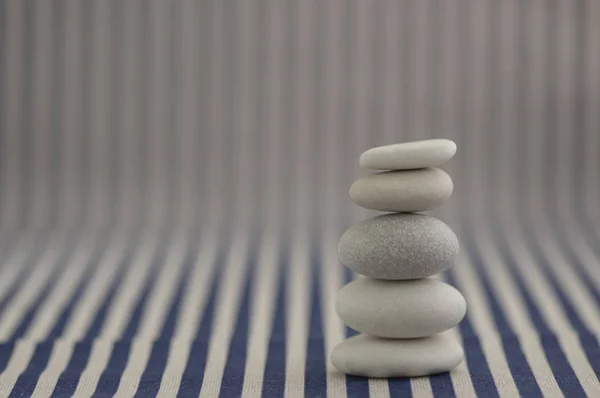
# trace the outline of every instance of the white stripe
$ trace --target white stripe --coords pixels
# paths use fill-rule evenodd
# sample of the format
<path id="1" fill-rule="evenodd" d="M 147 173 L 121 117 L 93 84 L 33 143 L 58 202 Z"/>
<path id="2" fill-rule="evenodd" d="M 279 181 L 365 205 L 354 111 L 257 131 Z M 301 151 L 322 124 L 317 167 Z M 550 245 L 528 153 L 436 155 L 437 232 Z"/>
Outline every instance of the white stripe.
<path id="1" fill-rule="evenodd" d="M 248 350 L 244 375 L 244 381 L 242 393 L 242 397 L 261 397 L 264 373 L 270 336 L 272 328 L 274 310 L 277 299 L 278 275 L 282 271 L 278 271 L 278 245 L 281 243 L 276 240 L 266 240 L 263 244 L 260 252 L 261 256 L 258 262 L 257 274 L 253 281 L 252 307 L 250 311 L 250 330 L 247 344 Z"/>
<path id="2" fill-rule="evenodd" d="M 208 351 L 207 364 L 200 393 L 200 397 L 213 397 L 219 395 L 223 373 L 236 320 L 238 313 L 248 260 L 247 259 L 249 243 L 246 236 L 239 235 L 234 237 L 228 259 L 223 273 L 226 277 L 222 279 L 219 289 L 215 311 L 216 316 L 213 325 Z"/>
<path id="3" fill-rule="evenodd" d="M 321 281 L 321 303 L 324 331 L 324 342 L 327 378 L 327 396 L 346 396 L 346 391 L 345 376 L 334 368 L 329 358 L 329 354 L 337 344 L 339 344 L 344 338 L 344 328 L 335 310 L 335 296 L 342 286 L 341 270 L 337 254 L 337 241 L 331 230 L 322 240 L 323 246 L 321 249 L 322 255 L 321 273 L 320 277 Z"/>
<path id="4" fill-rule="evenodd" d="M 19 210 L 22 205 L 22 198 L 19 198 L 22 184 L 26 182 L 21 173 L 20 162 L 21 146 L 19 142 L 23 133 L 22 119 L 22 107 L 25 84 L 24 75 L 24 40 L 23 36 L 24 14 L 26 3 L 20 0 L 8 0 L 4 3 L 6 8 L 5 23 L 6 35 L 3 48 L 6 65 L 5 76 L 0 76 L 4 81 L 4 92 L 0 94 L 4 97 L 2 102 L 4 107 L 3 119 L 4 125 L 0 126 L 3 130 L 1 151 L 2 155 L 3 177 L 4 184 L 3 191 L 2 219 L 4 226 L 12 229 L 18 224 L 20 212 Z"/>
<path id="5" fill-rule="evenodd" d="M 158 243 L 158 231 L 152 228 L 147 228 L 139 246 L 139 249 L 136 254 L 116 296 L 99 337 L 111 341 L 119 340 L 123 332 L 135 301 L 141 292 L 146 281 L 150 277 L 149 273 L 154 257 Z"/>
<path id="6" fill-rule="evenodd" d="M 373 398 L 389 398 L 390 396 L 389 386 L 388 379 L 382 379 L 370 378 L 368 382 L 369 384 L 369 396 Z"/>
<path id="7" fill-rule="evenodd" d="M 313 111 L 311 90 L 314 77 L 311 73 L 313 69 L 312 48 L 314 44 L 313 35 L 315 16 L 315 0 L 296 2 L 297 12 L 295 16 L 297 28 L 295 47 L 297 51 L 295 55 L 297 75 L 297 80 L 293 88 L 297 96 L 295 114 L 296 129 L 293 133 L 297 138 L 297 153 L 295 169 L 298 174 L 294 176 L 298 183 L 295 188 L 292 183 L 293 195 L 303 199 L 296 202 L 299 218 L 303 224 L 315 220 L 314 211 L 310 211 L 310 204 L 315 202 L 317 190 L 311 180 L 312 163 L 305 160 L 312 159 L 311 137 L 315 136 L 311 130 L 312 126 L 311 121 L 314 116 Z"/>
<path id="8" fill-rule="evenodd" d="M 266 223 L 268 232 L 273 228 L 279 228 L 284 222 L 287 217 L 282 217 L 281 209 L 283 204 L 287 203 L 288 194 L 282 194 L 281 176 L 283 172 L 283 168 L 288 166 L 286 158 L 287 154 L 282 155 L 281 132 L 283 125 L 283 111 L 282 100 L 284 81 L 284 53 L 290 50 L 285 47 L 286 31 L 284 22 L 285 16 L 285 6 L 280 0 L 269 0 L 267 5 L 268 25 L 267 29 L 268 57 L 267 61 L 269 74 L 266 78 L 268 82 L 267 86 L 270 90 L 267 93 L 266 132 L 265 136 L 267 152 L 264 174 L 267 190 L 264 211 L 267 219 Z M 282 158 L 286 163 L 282 164 Z"/>
<path id="9" fill-rule="evenodd" d="M 399 88 L 401 85 L 400 74 L 399 49 L 400 25 L 399 21 L 400 13 L 400 2 L 396 0 L 386 0 L 384 5 L 385 15 L 382 20 L 385 26 L 384 35 L 385 42 L 384 46 L 385 56 L 385 75 L 383 92 L 384 100 L 381 105 L 384 107 L 383 114 L 383 132 L 384 136 L 382 144 L 391 144 L 395 142 L 395 138 L 399 127 L 399 119 L 398 115 L 401 95 Z M 343 167 L 339 165 L 336 167 Z"/>
<path id="10" fill-rule="evenodd" d="M 587 31 L 583 33 L 586 37 L 587 41 L 587 46 L 584 50 L 585 54 L 584 58 L 587 62 L 585 68 L 587 73 L 584 79 L 586 88 L 585 102 L 586 104 L 586 114 L 585 131 L 586 143 L 584 147 L 586 161 L 585 170 L 589 172 L 586 176 L 585 183 L 589 186 L 589 190 L 586 189 L 585 203 L 587 214 L 595 214 L 597 221 L 599 216 L 597 203 L 600 196 L 600 182 L 596 174 L 600 167 L 600 157 L 597 155 L 600 148 L 600 113 L 596 110 L 600 109 L 600 96 L 597 91 L 600 86 L 600 38 L 600 3 L 596 1 L 590 1 L 586 3 L 587 7 L 586 23 Z M 596 228 L 597 234 L 600 230 Z M 597 222 L 592 224 L 597 225 Z"/>
<path id="11" fill-rule="evenodd" d="M 92 349 L 86 367 L 82 373 L 73 396 L 82 398 L 92 396 L 96 389 L 97 384 L 102 373 L 105 369 L 107 365 L 111 355 L 113 347 L 113 341 L 97 339 L 93 341 Z"/>
<path id="12" fill-rule="evenodd" d="M 500 257 L 496 247 L 488 235 L 489 231 L 482 229 L 473 232 L 482 239 L 477 240 L 482 252 L 487 257 L 483 263 L 492 281 L 492 288 L 512 329 L 518 335 L 521 348 L 544 396 L 560 397 L 562 394 L 551 369 L 547 361 L 545 353 L 540 341 L 540 337 L 525 310 L 526 306 L 506 268 L 506 266 Z"/>
<path id="13" fill-rule="evenodd" d="M 202 243 L 200 248 L 190 278 L 190 284 L 183 303 L 182 313 L 190 316 L 180 316 L 177 321 L 177 326 L 175 330 L 174 340 L 186 343 L 191 343 L 197 333 L 198 321 L 204 311 L 214 272 L 217 265 L 216 258 L 219 242 L 212 236 L 207 234 L 207 236 L 202 238 Z"/>
<path id="14" fill-rule="evenodd" d="M 122 375 L 121 382 L 115 396 L 129 396 L 135 394 L 151 353 L 152 347 L 152 342 L 158 339 L 161 328 L 171 303 L 175 299 L 177 285 L 185 266 L 184 262 L 188 241 L 180 233 L 176 233 L 173 243 L 166 257 L 157 281 L 143 313 L 139 331 L 137 335 L 125 369 Z"/>
<path id="15" fill-rule="evenodd" d="M 462 362 L 462 363 L 450 372 L 451 381 L 457 397 L 460 398 L 475 398 L 477 397 L 466 360 Z M 453 337 L 464 346 L 464 341 L 459 328 L 457 327 L 446 332 Z"/>
<path id="16" fill-rule="evenodd" d="M 372 24 L 372 1 L 358 1 L 347 7 L 356 7 L 353 11 L 355 18 L 353 25 L 354 37 L 348 38 L 354 47 L 353 70 L 354 74 L 348 84 L 354 85 L 354 96 L 352 106 L 353 117 L 352 124 L 352 135 L 354 143 L 353 153 L 347 154 L 352 157 L 352 175 L 358 177 L 364 173 L 359 166 L 359 157 L 361 153 L 368 149 L 367 134 L 370 134 L 369 127 L 369 113 L 372 106 L 370 93 L 372 66 L 372 52 L 371 48 L 373 32 Z M 352 206 L 352 221 L 359 221 L 369 216 L 373 213 L 359 206 Z"/>
<path id="17" fill-rule="evenodd" d="M 139 191 L 139 177 L 140 173 L 139 166 L 140 162 L 139 155 L 139 140 L 145 139 L 146 131 L 142 132 L 144 138 L 140 139 L 140 107 L 139 102 L 146 99 L 139 99 L 140 85 L 148 83 L 140 76 L 139 70 L 141 61 L 139 55 L 140 31 L 141 19 L 140 2 L 134 0 L 122 2 L 122 10 L 123 16 L 117 17 L 121 19 L 122 26 L 119 27 L 123 35 L 119 39 L 120 60 L 117 73 L 121 74 L 119 82 L 119 92 L 113 94 L 113 98 L 118 95 L 122 97 L 122 110 L 120 110 L 120 120 L 118 144 L 118 152 L 113 156 L 118 156 L 122 170 L 119 170 L 120 185 L 118 188 L 121 201 L 119 205 L 119 219 L 128 224 L 133 224 L 140 198 L 136 197 Z"/>
<path id="18" fill-rule="evenodd" d="M 179 60 L 181 68 L 177 71 L 181 92 L 180 134 L 182 138 L 180 147 L 181 159 L 180 179 L 181 187 L 179 207 L 181 208 L 182 222 L 189 222 L 194 212 L 197 185 L 196 170 L 201 170 L 198 160 L 198 155 L 203 159 L 208 155 L 204 148 L 199 148 L 197 140 L 199 128 L 197 113 L 199 104 L 198 91 L 198 80 L 207 78 L 198 73 L 199 68 L 198 61 L 198 41 L 205 43 L 207 38 L 200 36 L 200 32 L 206 32 L 198 28 L 198 3 L 192 0 L 185 0 L 181 2 L 179 21 L 181 21 L 181 27 L 174 27 L 174 31 L 181 35 L 176 40 L 181 40 L 181 59 Z M 203 17 L 202 21 L 207 22 L 210 18 Z M 202 176 L 206 175 L 206 170 L 202 170 Z M 201 106 L 205 106 L 203 102 Z"/>
<path id="19" fill-rule="evenodd" d="M 443 2 L 444 7 L 441 11 L 443 16 L 443 25 L 445 29 L 441 31 L 441 37 L 439 46 L 442 53 L 441 57 L 442 67 L 439 68 L 440 94 L 442 98 L 439 125 L 445 130 L 438 132 L 431 132 L 435 135 L 441 135 L 457 141 L 459 146 L 458 150 L 457 159 L 443 166 L 451 176 L 456 169 L 457 163 L 460 163 L 463 159 L 461 143 L 458 137 L 460 137 L 459 129 L 460 103 L 456 99 L 459 94 L 459 89 L 458 84 L 461 72 L 459 66 L 460 61 L 458 34 L 460 28 L 459 21 L 459 7 L 461 6 L 459 2 Z"/>
<path id="20" fill-rule="evenodd" d="M 90 140 L 91 152 L 89 153 L 91 160 L 91 208 L 92 225 L 105 225 L 109 211 L 106 197 L 109 193 L 107 172 L 109 160 L 112 154 L 108 153 L 107 141 L 109 125 L 109 108 L 110 98 L 109 94 L 110 68 L 109 40 L 110 2 L 92 2 L 92 42 L 93 50 L 91 63 L 90 103 Z"/>
<path id="21" fill-rule="evenodd" d="M 412 4 L 412 15 L 414 32 L 411 36 L 412 43 L 411 66 L 412 70 L 411 85 L 412 89 L 409 94 L 411 98 L 411 119 L 413 122 L 410 133 L 416 139 L 420 139 L 430 135 L 431 122 L 428 122 L 430 115 L 430 104 L 431 98 L 428 81 L 433 77 L 429 75 L 429 47 L 431 39 L 432 22 L 432 5 L 430 0 L 421 0 Z"/>
<path id="22" fill-rule="evenodd" d="M 324 206 L 325 214 L 322 218 L 320 230 L 324 230 L 321 242 L 320 291 L 323 324 L 327 396 L 347 396 L 346 389 L 346 377 L 333 366 L 330 359 L 330 354 L 334 347 L 344 339 L 344 327 L 335 310 L 335 298 L 342 285 L 342 271 L 337 252 L 337 241 L 339 237 L 338 227 L 340 216 L 338 201 L 339 194 L 347 190 L 340 183 L 340 158 L 339 141 L 336 136 L 340 130 L 340 118 L 341 104 L 340 99 L 341 89 L 340 62 L 343 55 L 339 46 L 343 39 L 342 20 L 344 13 L 341 2 L 330 2 L 325 11 L 329 23 L 323 26 L 325 38 L 329 39 L 324 45 L 324 61 L 327 66 L 324 77 L 324 120 L 325 148 L 327 155 L 325 159 L 325 172 L 320 179 L 322 192 L 325 196 Z"/>
<path id="23" fill-rule="evenodd" d="M 153 255 L 158 242 L 157 232 L 153 229 L 147 228 L 139 244 L 131 265 L 117 293 L 115 300 L 112 304 L 102 331 L 99 336 L 94 342 L 88 361 L 76 388 L 75 396 L 91 396 L 95 390 L 100 377 L 107 365 L 113 348 L 112 344 L 119 339 L 125 326 L 125 322 L 131 311 L 133 303 L 148 276 L 148 269 L 152 261 Z"/>
<path id="24" fill-rule="evenodd" d="M 307 232 L 297 229 L 297 234 L 293 239 L 290 273 L 286 288 L 287 295 L 286 302 L 286 372 L 284 397 L 289 398 L 296 397 L 300 398 L 304 396 L 304 382 L 308 328 L 310 287 L 310 271 L 311 267 L 309 253 L 309 246 L 307 240 Z"/>
<path id="25" fill-rule="evenodd" d="M 208 223 L 210 230 L 216 229 L 221 225 L 222 203 L 226 197 L 225 182 L 222 176 L 227 174 L 221 169 L 222 161 L 226 155 L 223 141 L 226 134 L 223 124 L 225 107 L 224 100 L 224 72 L 225 68 L 223 27 L 225 23 L 224 12 L 224 2 L 218 1 L 214 3 L 214 13 L 212 17 L 212 34 L 213 40 L 211 48 L 211 69 L 210 74 L 211 78 L 210 93 L 210 128 L 211 132 L 209 143 L 205 138 L 202 142 L 203 146 L 209 146 L 209 173 L 208 186 L 212 188 L 208 189 L 208 203 L 206 220 L 202 220 Z"/>
<path id="26" fill-rule="evenodd" d="M 430 382 L 429 377 L 425 376 L 425 377 L 410 378 L 412 396 L 419 398 L 433 398 L 433 394 Z"/>
<path id="27" fill-rule="evenodd" d="M 76 306 L 63 338 L 59 339 L 53 347 L 49 362 L 44 371 L 39 377 L 33 396 L 51 396 L 61 374 L 66 368 L 70 360 L 74 345 L 78 340 L 82 339 L 91 319 L 100 303 L 108 283 L 111 282 L 124 249 L 125 236 L 121 233 L 116 235 L 112 244 L 116 243 L 119 247 L 109 247 L 103 260 L 97 265 L 98 273 L 93 276 L 94 281 L 86 291 L 85 295 Z M 30 339 L 42 339 L 48 331 L 41 332 L 39 326 L 32 335 L 37 333 L 38 337 L 30 337 Z M 96 284 L 102 286 L 97 289 Z"/>
<path id="28" fill-rule="evenodd" d="M 138 243 L 132 240 L 126 232 L 131 230 L 123 227 L 120 231 L 115 232 L 116 237 L 114 243 L 114 247 L 108 249 L 98 264 L 96 273 L 93 277 L 93 282 L 87 287 L 83 296 L 73 312 L 73 316 L 66 328 L 64 335 L 64 340 L 76 342 L 83 339 L 88 329 L 93 318 L 112 284 L 116 283 L 117 271 L 122 262 L 128 245 Z"/>
<path id="29" fill-rule="evenodd" d="M 580 342 L 576 334 L 562 310 L 558 300 L 550 289 L 548 282 L 545 277 L 540 271 L 536 262 L 523 244 L 523 238 L 521 232 L 518 228 L 505 235 L 510 243 L 510 247 L 514 254 L 517 263 L 521 265 L 518 269 L 524 282 L 535 301 L 537 307 L 553 332 L 557 334 L 559 341 L 568 360 L 587 394 L 593 396 L 600 394 L 600 385 L 585 355 Z M 516 222 L 512 218 L 505 222 Z"/>
<path id="30" fill-rule="evenodd" d="M 178 391 L 182 376 L 189 357 L 191 345 L 196 334 L 199 320 L 204 312 L 210 286 L 216 266 L 216 257 L 218 242 L 211 233 L 202 239 L 202 245 L 199 250 L 189 281 L 189 285 L 182 305 L 181 314 L 178 318 L 176 327 L 160 388 L 157 397 L 172 397 L 171 391 Z"/>
<path id="31" fill-rule="evenodd" d="M 46 174 L 51 168 L 50 150 L 52 130 L 52 106 L 53 100 L 51 90 L 51 86 L 53 78 L 53 59 L 54 55 L 53 42 L 53 15 L 51 2 L 45 1 L 37 1 L 34 7 L 34 25 L 33 50 L 35 55 L 30 62 L 33 62 L 33 76 L 32 109 L 26 110 L 31 113 L 31 132 L 24 131 L 23 134 L 31 134 L 32 142 L 33 188 L 32 194 L 34 204 L 32 208 L 35 228 L 45 225 L 50 212 L 48 206 L 50 199 L 50 182 Z"/>
<path id="32" fill-rule="evenodd" d="M 246 225 L 255 219 L 255 210 L 257 203 L 255 196 L 258 191 L 254 182 L 253 174 L 257 174 L 257 168 L 254 161 L 253 151 L 256 138 L 256 104 L 262 98 L 257 98 L 256 82 L 257 78 L 256 65 L 256 35 L 257 31 L 256 22 L 256 10 L 258 6 L 255 0 L 247 0 L 239 3 L 236 18 L 233 23 L 239 24 L 239 36 L 235 39 L 238 44 L 235 55 L 239 57 L 239 64 L 236 69 L 236 77 L 239 87 L 239 94 L 236 93 L 234 103 L 239 96 L 238 114 L 231 116 L 236 118 L 237 122 L 235 126 L 236 145 L 239 145 L 238 152 L 238 175 L 239 179 L 235 180 L 240 192 L 237 198 L 244 198 L 237 206 L 240 212 L 238 225 Z"/>
<path id="33" fill-rule="evenodd" d="M 173 242 L 165 258 L 156 282 L 156 286 L 153 290 L 150 297 L 142 318 L 137 338 L 144 340 L 152 341 L 158 338 L 163 320 L 167 313 L 170 304 L 175 295 L 179 280 L 184 270 L 187 247 L 189 244 L 189 235 L 184 232 L 173 232 Z"/>
<path id="34" fill-rule="evenodd" d="M 8 397 L 14 386 L 19 376 L 27 367 L 37 345 L 34 342 L 25 340 L 18 340 L 15 344 L 14 350 L 5 370 L 0 375 L 0 396 L 4 397 Z"/>
<path id="35" fill-rule="evenodd" d="M 81 66 L 83 58 L 81 41 L 82 31 L 81 11 L 82 3 L 77 0 L 67 0 L 65 4 L 64 29 L 63 33 L 65 42 L 64 53 L 65 60 L 63 76 L 65 101 L 63 109 L 64 130 L 61 135 L 63 143 L 63 168 L 62 172 L 64 183 L 62 201 L 62 225 L 68 229 L 74 227 L 78 221 L 76 217 L 79 209 L 77 208 L 78 198 L 82 194 L 78 185 L 80 181 L 81 167 L 79 163 L 81 148 L 81 139 L 83 135 L 82 112 L 83 91 L 80 86 L 81 82 Z"/>
<path id="36" fill-rule="evenodd" d="M 62 234 L 52 236 L 51 241 L 36 265 L 34 270 L 20 289 L 15 297 L 7 308 L 0 321 L 0 341 L 5 341 L 10 337 L 21 318 L 37 297 L 38 294 L 56 268 L 60 266 L 58 260 L 62 254 L 66 238 Z"/>
<path id="37" fill-rule="evenodd" d="M 459 366 L 450 372 L 450 375 L 453 386 L 458 397 L 476 397 L 476 395 L 470 373 L 465 359 Z M 452 334 L 458 341 L 462 343 L 463 339 L 458 326 L 447 333 Z M 442 208 L 441 214 L 446 218 L 451 218 L 452 210 L 450 210 L 448 205 Z M 462 267 L 464 262 L 458 259 L 455 263 L 454 267 Z M 441 274 L 438 276 L 440 280 L 445 280 L 445 274 Z M 468 312 L 466 316 L 470 316 L 472 315 Z M 459 285 L 457 288 L 460 289 L 463 294 L 462 290 Z M 468 305 L 468 311 L 470 311 L 470 305 Z M 454 273 L 458 274 L 460 270 Z M 468 300 L 468 299 L 465 294 L 465 299 Z"/>
<path id="38" fill-rule="evenodd" d="M 159 0 L 149 1 L 150 37 L 150 62 L 149 75 L 150 81 L 142 83 L 149 85 L 149 126 L 148 139 L 150 143 L 149 153 L 150 157 L 149 172 L 149 188 L 150 202 L 149 215 L 151 225 L 162 225 L 162 220 L 166 215 L 167 182 L 168 178 L 166 170 L 166 154 L 167 150 L 164 146 L 164 132 L 169 130 L 168 119 L 168 102 L 164 100 L 167 95 L 167 66 L 165 53 L 168 48 L 168 19 L 170 3 Z"/>
<path id="39" fill-rule="evenodd" d="M 40 376 L 33 392 L 32 391 L 32 396 L 37 397 L 50 397 L 56 385 L 58 379 L 65 368 L 72 354 L 74 346 L 73 342 L 58 339 L 54 342 L 50 359 L 44 371 Z"/>
<path id="40" fill-rule="evenodd" d="M 0 299 L 4 298 L 8 291 L 15 283 L 18 276 L 23 270 L 25 268 L 29 266 L 27 262 L 30 258 L 30 254 L 34 251 L 34 248 L 42 243 L 41 241 L 36 242 L 33 233 L 29 232 L 21 235 L 16 243 L 16 245 L 12 251 L 6 259 L 2 261 L 3 266 L 0 269 Z"/>
<path id="41" fill-rule="evenodd" d="M 466 252 L 462 251 L 458 258 L 458 264 L 454 272 L 457 281 L 459 285 L 459 289 L 464 295 L 468 304 L 468 316 L 471 321 L 476 332 L 480 338 L 482 349 L 491 372 L 494 376 L 498 375 L 506 379 L 504 384 L 497 383 L 496 387 L 501 397 L 511 397 L 518 396 L 519 394 L 510 371 L 500 337 L 491 315 L 492 312 L 487 299 L 481 287 L 481 282 L 475 272 L 470 256 Z"/>
<path id="42" fill-rule="evenodd" d="M 63 272 L 60 278 L 53 284 L 51 292 L 41 305 L 32 321 L 31 326 L 23 338 L 35 341 L 41 341 L 47 339 L 53 325 L 57 321 L 64 306 L 79 285 L 83 276 L 89 265 L 90 256 L 92 255 L 97 244 L 93 236 L 85 236 L 83 237 L 78 237 L 81 241 L 69 260 L 69 264 Z"/>

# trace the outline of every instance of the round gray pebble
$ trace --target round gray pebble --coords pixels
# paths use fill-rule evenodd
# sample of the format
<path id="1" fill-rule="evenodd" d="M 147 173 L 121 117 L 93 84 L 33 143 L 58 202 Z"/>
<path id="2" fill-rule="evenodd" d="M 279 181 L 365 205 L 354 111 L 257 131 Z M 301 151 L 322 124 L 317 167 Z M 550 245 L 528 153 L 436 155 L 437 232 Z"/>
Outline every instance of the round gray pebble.
<path id="1" fill-rule="evenodd" d="M 441 333 L 454 327 L 462 320 L 466 312 L 466 301 L 460 292 L 453 287 L 437 279 L 429 278 L 406 281 L 393 281 L 379 280 L 362 277 L 347 285 L 338 292 L 336 300 L 336 310 L 342 321 L 348 326 L 360 332 L 379 337 L 392 338 L 416 338 L 430 336 Z"/>
<path id="2" fill-rule="evenodd" d="M 453 182 L 449 175 L 443 170 L 435 168 L 385 172 L 363 177 L 354 182 L 349 191 L 350 197 L 354 203 L 362 207 L 375 210 L 390 212 L 417 212 L 431 210 L 439 206 L 449 199 L 453 191 Z"/>
<path id="3" fill-rule="evenodd" d="M 382 146 L 370 149 L 363 153 L 360 157 L 360 163 L 362 167 L 370 169 L 381 170 L 402 170 L 441 166 L 449 160 L 455 155 L 457 148 L 456 144 L 452 141 L 447 139 L 434 139 L 411 142 Z"/>
<path id="4" fill-rule="evenodd" d="M 381 378 L 400 377 L 414 377 L 425 376 L 449 371 L 455 368 L 463 361 L 464 353 L 462 348 L 451 335 L 445 333 L 429 337 L 418 339 L 384 339 L 362 334 L 349 338 L 335 347 L 331 354 L 331 363 L 340 371 L 347 374 L 358 376 Z"/>
<path id="5" fill-rule="evenodd" d="M 459 244 L 456 236 L 446 224 L 435 218 L 427 215 L 407 213 L 396 213 L 383 215 L 369 219 L 351 227 L 344 233 L 339 242 L 338 249 L 341 262 L 359 274 L 378 279 L 397 280 L 417 279 L 434 275 L 452 266 L 459 249 Z"/>

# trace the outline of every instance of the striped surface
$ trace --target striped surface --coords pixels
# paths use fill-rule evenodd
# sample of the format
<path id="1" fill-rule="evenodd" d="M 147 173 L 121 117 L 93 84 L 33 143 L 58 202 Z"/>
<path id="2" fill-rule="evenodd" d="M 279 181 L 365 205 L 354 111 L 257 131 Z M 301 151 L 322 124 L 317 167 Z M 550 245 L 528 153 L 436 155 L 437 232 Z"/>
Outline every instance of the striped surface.
<path id="1" fill-rule="evenodd" d="M 334 0 L 155 1 L 0 0 L 0 396 L 275 396 L 562 397 L 600 396 L 600 155 L 600 3 L 593 0 L 470 1 Z M 464 343 L 467 361 L 451 374 L 408 380 L 368 380 L 336 374 L 326 354 L 351 331 L 344 328 L 332 310 L 336 291 L 354 276 L 337 261 L 336 246 L 343 229 L 375 213 L 352 206 L 346 194 L 351 182 L 364 172 L 358 168 L 358 154 L 371 146 L 430 137 L 454 138 L 460 151 L 447 168 L 455 180 L 455 195 L 436 215 L 449 223 L 463 245 L 457 265 L 442 276 L 466 295 L 470 312 L 455 333 Z"/>

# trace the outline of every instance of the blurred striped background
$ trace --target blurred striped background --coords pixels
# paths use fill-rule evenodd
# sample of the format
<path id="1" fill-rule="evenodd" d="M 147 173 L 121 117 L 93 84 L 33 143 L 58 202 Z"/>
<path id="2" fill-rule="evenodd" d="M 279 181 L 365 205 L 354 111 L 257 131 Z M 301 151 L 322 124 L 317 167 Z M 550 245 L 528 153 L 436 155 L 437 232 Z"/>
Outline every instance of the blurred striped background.
<path id="1" fill-rule="evenodd" d="M 600 2 L 592 0 L 301 0 L 106 0 L 0 0 L 0 307 L 0 393 L 14 396 L 129 395 L 280 396 L 365 396 L 369 390 L 372 396 L 600 396 L 600 209 Z M 452 374 L 408 381 L 368 381 L 340 376 L 329 366 L 325 355 L 347 333 L 332 310 L 335 292 L 353 276 L 336 261 L 336 241 L 347 226 L 373 214 L 351 205 L 346 193 L 353 180 L 362 174 L 357 157 L 371 146 L 436 137 L 455 139 L 460 151 L 446 167 L 455 180 L 455 196 L 437 215 L 454 227 L 463 244 L 461 258 L 445 278 L 465 293 L 471 312 L 456 333 L 465 343 L 468 362 Z"/>

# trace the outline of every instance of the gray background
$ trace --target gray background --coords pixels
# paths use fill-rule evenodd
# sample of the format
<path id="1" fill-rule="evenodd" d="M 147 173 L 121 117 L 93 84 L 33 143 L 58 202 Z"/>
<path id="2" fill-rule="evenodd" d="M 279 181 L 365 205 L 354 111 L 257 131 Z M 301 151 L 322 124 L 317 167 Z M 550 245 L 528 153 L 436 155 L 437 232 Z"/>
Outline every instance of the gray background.
<path id="1" fill-rule="evenodd" d="M 406 396 L 494 396 L 600 396 L 598 336 L 600 327 L 600 1 L 590 0 L 198 0 L 0 0 L 0 394 L 92 395 L 185 394 L 212 397 L 224 391 L 233 396 L 259 396 L 265 391 L 288 396 L 315 395 Z M 432 137 L 454 138 L 460 150 L 446 167 L 456 183 L 453 198 L 436 213 L 456 231 L 462 246 L 455 266 L 441 276 L 464 293 L 470 310 L 454 333 L 464 344 L 468 360 L 448 375 L 408 380 L 348 380 L 330 365 L 327 354 L 350 333 L 335 314 L 335 293 L 354 276 L 338 262 L 336 243 L 346 227 L 372 214 L 351 204 L 347 192 L 353 180 L 366 172 L 357 165 L 360 153 L 373 146 Z"/>
<path id="2" fill-rule="evenodd" d="M 457 183 L 452 206 L 460 205 L 478 189 L 500 200 L 480 202 L 497 210 L 500 202 L 521 203 L 528 189 L 519 188 L 516 177 L 525 174 L 533 196 L 544 197 L 565 189 L 597 219 L 600 88 L 600 5 L 595 1 L 430 1 L 369 0 L 121 1 L 4 1 L 0 5 L 0 57 L 1 204 L 3 228 L 97 226 L 116 221 L 210 225 L 294 226 L 322 221 L 328 199 L 336 211 L 335 219 L 345 224 L 364 216 L 347 200 L 347 188 L 359 174 L 358 155 L 371 146 L 432 137 L 456 139 L 460 151 L 448 168 Z"/>

